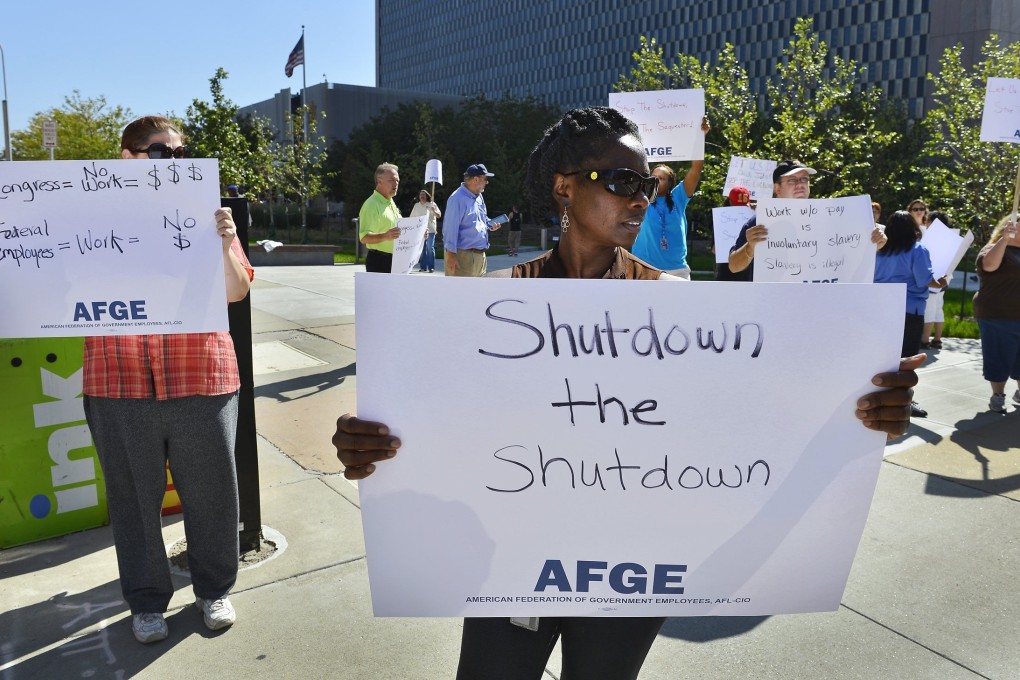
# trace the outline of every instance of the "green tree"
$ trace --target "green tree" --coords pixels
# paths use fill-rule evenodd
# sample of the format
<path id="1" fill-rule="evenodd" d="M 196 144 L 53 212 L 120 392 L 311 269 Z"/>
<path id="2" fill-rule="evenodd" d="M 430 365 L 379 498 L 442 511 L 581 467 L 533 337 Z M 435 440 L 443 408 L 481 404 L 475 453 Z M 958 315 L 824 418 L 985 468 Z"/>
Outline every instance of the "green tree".
<path id="1" fill-rule="evenodd" d="M 120 106 L 109 107 L 103 95 L 93 98 L 83 98 L 78 90 L 74 90 L 71 96 L 65 98 L 63 106 L 34 114 L 31 118 L 27 129 L 13 131 L 11 135 L 12 156 L 14 160 L 44 160 L 49 158 L 49 150 L 42 147 L 42 125 L 45 120 L 54 120 L 57 125 L 58 146 L 54 149 L 54 158 L 60 160 L 119 158 L 121 133 L 132 118 L 130 110 Z"/>
<path id="2" fill-rule="evenodd" d="M 293 115 L 287 114 L 284 125 L 292 137 L 281 145 L 279 172 L 281 184 L 285 191 L 300 202 L 302 221 L 302 242 L 307 243 L 307 204 L 310 199 L 321 194 L 324 188 L 323 177 L 323 168 L 326 157 L 325 138 L 317 134 L 317 124 L 316 117 L 310 114 L 310 107 L 304 106 L 296 109 Z M 308 113 L 308 134 L 306 138 L 303 124 L 306 113 Z"/>
<path id="3" fill-rule="evenodd" d="M 817 168 L 820 174 L 813 182 L 812 194 L 836 196 L 866 193 L 872 182 L 872 158 L 884 156 L 900 137 L 898 132 L 879 128 L 877 114 L 881 97 L 877 88 L 863 86 L 861 69 L 852 61 L 830 54 L 828 46 L 813 33 L 811 18 L 797 20 L 793 38 L 785 50 L 783 62 L 777 67 L 777 78 L 769 86 L 769 101 L 772 112 L 771 124 L 762 146 L 768 158 L 797 158 Z"/>
<path id="4" fill-rule="evenodd" d="M 185 131 L 192 155 L 196 157 L 218 159 L 221 189 L 230 184 L 248 187 L 260 181 L 252 170 L 251 150 L 241 130 L 237 117 L 238 107 L 223 94 L 223 81 L 229 77 L 227 71 L 220 67 L 210 79 L 211 104 L 196 98 L 188 108 Z"/>
<path id="5" fill-rule="evenodd" d="M 939 76 L 928 76 L 933 85 L 934 104 L 928 111 L 923 122 L 927 137 L 924 147 L 927 162 L 924 167 L 925 181 L 922 196 L 934 207 L 946 211 L 956 225 L 978 230 L 979 242 L 986 240 L 983 227 L 993 224 L 1011 209 L 1020 149 L 1014 144 L 980 142 L 979 137 L 987 79 L 991 77 L 1020 78 L 1020 41 L 1002 47 L 995 35 L 982 47 L 981 60 L 968 69 L 962 62 L 963 46 L 959 45 L 946 50 L 941 59 Z"/>

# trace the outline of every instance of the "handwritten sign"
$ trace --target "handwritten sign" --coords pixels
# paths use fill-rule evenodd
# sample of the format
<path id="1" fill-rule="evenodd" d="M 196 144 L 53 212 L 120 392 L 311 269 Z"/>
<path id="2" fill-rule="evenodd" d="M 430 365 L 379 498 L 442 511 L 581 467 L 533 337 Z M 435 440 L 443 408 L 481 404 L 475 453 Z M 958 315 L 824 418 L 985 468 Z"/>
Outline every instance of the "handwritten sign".
<path id="1" fill-rule="evenodd" d="M 722 192 L 723 196 L 728 196 L 730 191 L 737 186 L 742 186 L 749 189 L 752 201 L 763 197 L 773 196 L 773 172 L 777 165 L 777 161 L 731 156 L 730 163 Z"/>
<path id="2" fill-rule="evenodd" d="M 425 184 L 435 182 L 443 185 L 442 162 L 437 159 L 432 159 L 427 161 L 425 173 Z"/>
<path id="3" fill-rule="evenodd" d="M 869 195 L 829 199 L 786 199 L 764 198 L 759 200 L 756 213 L 759 223 L 768 228 L 768 238 L 755 247 L 753 281 L 777 282 L 873 283 L 876 247 L 871 241 L 871 234 L 875 227 Z"/>
<path id="4" fill-rule="evenodd" d="M 866 429 L 854 416 L 856 398 L 873 390 L 873 374 L 896 367 L 905 298 L 895 286 L 793 286 L 720 282 L 708 286 L 662 281 L 455 279 L 356 275 L 359 416 L 388 423 L 403 443 L 399 453 L 359 485 L 374 613 L 383 616 L 540 616 L 760 615 L 837 609 L 865 522 L 882 457 L 885 435 Z M 443 349 L 450 366 L 437 410 L 420 408 L 420 394 L 406 388 L 432 377 L 434 370 L 407 349 L 407 337 Z M 849 326 L 861 334 L 832 362 L 830 340 Z M 732 414 L 733 384 L 754 408 Z"/>
<path id="5" fill-rule="evenodd" d="M 969 231 L 962 236 L 958 230 L 950 228 L 936 218 L 925 231 L 921 241 L 928 250 L 931 258 L 933 272 L 936 279 L 947 274 L 953 273 L 974 239 L 973 232 Z"/>
<path id="6" fill-rule="evenodd" d="M 401 234 L 394 243 L 393 254 L 391 265 L 391 273 L 402 274 L 408 274 L 419 259 L 423 250 L 424 240 L 424 235 L 427 229 L 428 217 L 426 216 L 402 218 L 397 221 L 396 226 L 401 229 Z"/>
<path id="7" fill-rule="evenodd" d="M 704 91 L 700 89 L 687 89 L 616 93 L 609 93 L 609 106 L 618 110 L 638 126 L 650 166 L 660 161 L 699 160 L 704 158 L 704 148 L 705 136 L 701 129 L 702 120 L 705 114 Z"/>
<path id="8" fill-rule="evenodd" d="M 1020 79 L 998 78 L 988 78 L 979 141 L 1020 143 Z"/>
<path id="9" fill-rule="evenodd" d="M 714 249 L 716 263 L 727 263 L 730 249 L 735 244 L 742 226 L 755 215 L 755 211 L 746 206 L 730 206 L 712 209 Z"/>
<path id="10" fill-rule="evenodd" d="M 0 286 L 5 292 L 4 314 L 0 317 L 0 337 L 73 337 L 87 335 L 156 334 L 218 331 L 228 328 L 221 242 L 215 227 L 214 213 L 219 207 L 217 160 L 170 160 L 21 162 L 0 164 Z"/>

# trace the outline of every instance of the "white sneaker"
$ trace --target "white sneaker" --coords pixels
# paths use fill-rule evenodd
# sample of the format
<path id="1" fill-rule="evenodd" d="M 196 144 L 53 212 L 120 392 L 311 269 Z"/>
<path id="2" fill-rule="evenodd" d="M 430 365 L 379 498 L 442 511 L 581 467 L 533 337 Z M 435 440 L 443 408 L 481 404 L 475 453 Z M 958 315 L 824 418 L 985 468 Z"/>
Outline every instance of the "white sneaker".
<path id="1" fill-rule="evenodd" d="M 132 632 L 137 641 L 144 644 L 155 642 L 165 639 L 168 635 L 168 628 L 162 613 L 143 613 L 133 615 L 132 620 Z"/>
<path id="2" fill-rule="evenodd" d="M 989 403 L 989 409 L 995 412 L 1004 413 L 1006 412 L 1005 403 L 1006 394 L 993 393 Z"/>
<path id="3" fill-rule="evenodd" d="M 203 614 L 204 623 L 209 630 L 219 630 L 231 626 L 236 620 L 236 613 L 228 598 L 224 597 L 219 599 L 211 600 L 200 598 L 196 598 L 195 607 L 201 610 Z"/>

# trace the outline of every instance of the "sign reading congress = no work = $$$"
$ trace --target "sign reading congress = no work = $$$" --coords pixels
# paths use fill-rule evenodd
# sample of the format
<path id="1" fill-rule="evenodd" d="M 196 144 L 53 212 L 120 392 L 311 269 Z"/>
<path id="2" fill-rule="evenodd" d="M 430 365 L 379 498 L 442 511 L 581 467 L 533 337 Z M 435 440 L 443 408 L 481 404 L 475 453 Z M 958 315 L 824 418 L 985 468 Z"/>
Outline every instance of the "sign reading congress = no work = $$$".
<path id="1" fill-rule="evenodd" d="M 158 334 L 226 330 L 228 326 L 221 240 L 217 234 L 214 213 L 219 207 L 218 162 L 214 159 L 23 162 L 0 164 L 0 286 L 6 293 L 5 312 L 0 318 L 0 337 L 71 337 L 87 335 Z"/>

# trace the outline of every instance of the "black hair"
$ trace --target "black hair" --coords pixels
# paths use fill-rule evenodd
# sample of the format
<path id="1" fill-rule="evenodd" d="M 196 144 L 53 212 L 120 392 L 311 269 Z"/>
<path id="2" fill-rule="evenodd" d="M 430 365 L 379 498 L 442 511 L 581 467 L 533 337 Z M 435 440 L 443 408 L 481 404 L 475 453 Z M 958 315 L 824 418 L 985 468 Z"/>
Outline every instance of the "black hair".
<path id="1" fill-rule="evenodd" d="M 893 213 L 889 218 L 885 226 L 885 233 L 889 241 L 878 252 L 878 256 L 888 256 L 909 251 L 919 239 L 915 221 L 908 211 L 902 210 Z"/>
<path id="2" fill-rule="evenodd" d="M 928 224 L 932 223 L 937 219 L 943 223 L 947 227 L 953 227 L 947 215 L 943 211 L 937 210 L 932 210 L 927 213 Z"/>
<path id="3" fill-rule="evenodd" d="M 552 196 L 553 175 L 558 172 L 570 172 L 581 169 L 583 165 L 594 161 L 619 139 L 630 134 L 640 138 L 637 126 L 616 110 L 608 107 L 597 106 L 567 111 L 560 120 L 545 131 L 544 135 L 529 157 L 524 185 L 524 189 L 534 211 L 540 214 L 550 213 L 558 214 L 559 208 Z"/>

